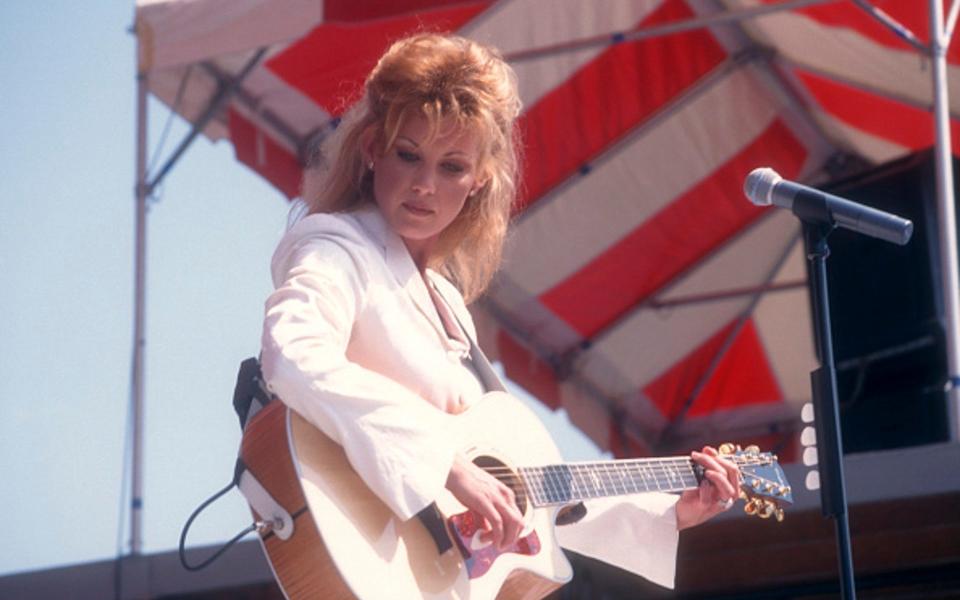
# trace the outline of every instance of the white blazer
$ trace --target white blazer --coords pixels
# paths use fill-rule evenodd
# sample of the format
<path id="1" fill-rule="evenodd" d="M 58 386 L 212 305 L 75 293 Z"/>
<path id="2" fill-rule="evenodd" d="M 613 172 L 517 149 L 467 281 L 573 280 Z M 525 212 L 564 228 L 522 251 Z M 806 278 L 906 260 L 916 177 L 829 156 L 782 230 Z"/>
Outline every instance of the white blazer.
<path id="1" fill-rule="evenodd" d="M 458 447 L 449 419 L 482 396 L 483 390 L 474 372 L 463 364 L 470 345 L 448 337 L 426 286 L 401 239 L 391 231 L 377 209 L 372 207 L 354 213 L 309 215 L 292 225 L 277 247 L 271 265 L 275 290 L 267 299 L 261 351 L 262 370 L 269 389 L 286 404 L 342 446 L 350 462 L 371 489 L 401 520 L 412 517 L 440 496 Z M 587 517 L 577 524 L 558 528 L 558 539 L 563 546 L 624 568 L 665 586 L 673 586 L 677 539 L 674 495 L 645 493 L 629 500 L 590 501 Z M 476 339 L 475 327 L 458 290 L 443 277 L 428 269 L 427 278 L 437 288 L 471 338 Z"/>

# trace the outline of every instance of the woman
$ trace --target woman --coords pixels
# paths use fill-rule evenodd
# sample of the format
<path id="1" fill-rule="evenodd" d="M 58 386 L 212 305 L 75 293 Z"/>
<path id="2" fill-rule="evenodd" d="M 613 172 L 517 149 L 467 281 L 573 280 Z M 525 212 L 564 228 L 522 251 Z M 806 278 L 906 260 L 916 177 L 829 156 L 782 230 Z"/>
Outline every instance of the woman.
<path id="1" fill-rule="evenodd" d="M 445 488 L 485 519 L 489 541 L 503 548 L 515 542 L 523 524 L 510 489 L 458 454 L 458 440 L 452 437 L 448 416 L 462 411 L 485 393 L 483 378 L 470 354 L 475 331 L 464 301 L 480 295 L 497 269 L 517 184 L 517 145 L 514 124 L 520 108 L 514 73 L 494 50 L 459 37 L 425 34 L 398 41 L 387 51 L 366 80 L 364 95 L 325 146 L 323 164 L 305 179 L 308 215 L 291 226 L 272 258 L 275 291 L 267 300 L 262 352 L 263 372 L 272 392 L 343 447 L 356 472 L 400 519 L 409 519 L 429 506 Z M 677 531 L 699 523 L 726 509 L 737 493 L 737 471 L 710 447 L 692 457 L 707 470 L 703 485 L 680 496 L 649 494 L 610 506 L 591 506 L 584 522 L 560 529 L 564 546 L 607 560 L 665 585 L 672 585 Z M 626 535 L 619 548 L 614 538 Z"/>

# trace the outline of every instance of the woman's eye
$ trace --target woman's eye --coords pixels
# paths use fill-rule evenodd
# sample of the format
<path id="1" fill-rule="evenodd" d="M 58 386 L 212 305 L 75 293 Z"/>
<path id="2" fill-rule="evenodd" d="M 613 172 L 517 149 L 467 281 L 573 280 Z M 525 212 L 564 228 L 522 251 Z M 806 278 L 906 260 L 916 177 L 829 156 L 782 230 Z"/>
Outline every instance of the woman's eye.
<path id="1" fill-rule="evenodd" d="M 419 158 L 416 153 L 405 150 L 398 150 L 397 155 L 402 161 L 407 162 L 416 162 Z"/>
<path id="2" fill-rule="evenodd" d="M 442 166 L 446 171 L 451 173 L 458 174 L 462 173 L 467 169 L 461 164 L 452 162 L 442 163 Z"/>

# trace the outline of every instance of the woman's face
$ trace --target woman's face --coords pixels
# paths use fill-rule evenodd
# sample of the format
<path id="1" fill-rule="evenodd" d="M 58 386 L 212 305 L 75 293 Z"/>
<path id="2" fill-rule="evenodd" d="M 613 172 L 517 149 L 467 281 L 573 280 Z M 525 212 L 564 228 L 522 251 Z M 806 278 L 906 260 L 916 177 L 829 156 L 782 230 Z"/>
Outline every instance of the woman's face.
<path id="1" fill-rule="evenodd" d="M 479 136 L 472 128 L 461 129 L 441 127 L 440 134 L 429 140 L 430 127 L 426 117 L 419 117 L 407 119 L 400 129 L 394 145 L 383 153 L 376 151 L 371 141 L 365 144 L 366 153 L 373 162 L 374 177 L 373 188 L 375 200 L 389 226 L 403 239 L 415 262 L 421 269 L 425 267 L 435 244 L 441 233 L 459 214 L 469 194 L 484 183 L 478 180 Z"/>

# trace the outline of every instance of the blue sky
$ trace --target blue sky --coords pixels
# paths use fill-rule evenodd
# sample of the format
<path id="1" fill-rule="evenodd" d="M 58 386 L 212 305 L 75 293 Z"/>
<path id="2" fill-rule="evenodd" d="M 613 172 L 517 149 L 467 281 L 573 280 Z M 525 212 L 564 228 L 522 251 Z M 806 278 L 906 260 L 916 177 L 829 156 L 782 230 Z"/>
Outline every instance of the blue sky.
<path id="1" fill-rule="evenodd" d="M 112 557 L 127 544 L 127 518 L 119 518 L 132 345 L 135 106 L 133 4 L 125 0 L 27 2 L 15 0 L 0 3 L 0 266 L 4 288 L 0 296 L 0 492 L 6 515 L 4 544 L 0 545 L 0 574 Z M 232 147 L 198 139 L 161 186 L 148 215 L 144 551 L 153 552 L 175 548 L 182 525 L 194 507 L 229 481 L 240 435 L 230 402 L 238 363 L 257 352 L 263 300 L 270 290 L 268 260 L 285 222 L 286 202 L 276 190 L 234 160 Z M 250 522 L 242 498 L 234 491 L 209 509 L 191 530 L 191 545 L 225 540 Z M 562 415 L 549 416 L 549 426 L 560 431 L 561 447 L 568 458 L 587 458 L 596 451 L 578 435 L 570 432 Z M 170 111 L 151 100 L 148 150 L 152 158 Z M 187 133 L 186 123 L 174 118 L 164 155 Z"/>

